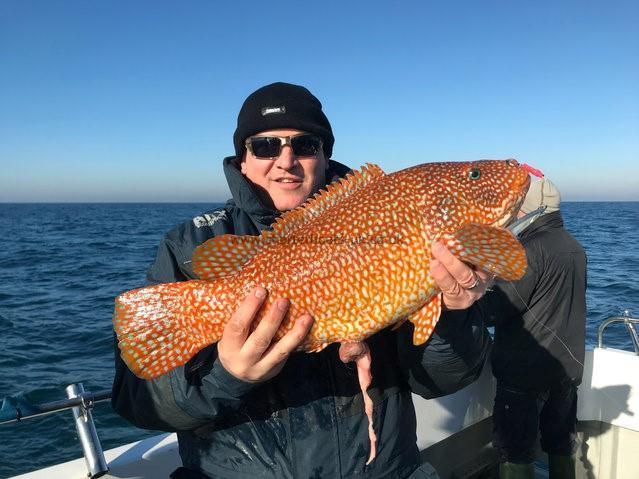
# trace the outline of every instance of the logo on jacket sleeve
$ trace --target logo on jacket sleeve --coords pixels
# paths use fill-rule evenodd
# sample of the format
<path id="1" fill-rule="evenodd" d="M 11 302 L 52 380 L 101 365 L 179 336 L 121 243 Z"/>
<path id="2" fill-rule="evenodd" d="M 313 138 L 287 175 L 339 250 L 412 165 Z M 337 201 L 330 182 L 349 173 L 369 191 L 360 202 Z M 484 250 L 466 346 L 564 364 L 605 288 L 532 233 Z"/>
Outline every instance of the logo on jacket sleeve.
<path id="1" fill-rule="evenodd" d="M 204 214 L 193 218 L 193 223 L 195 227 L 200 228 L 206 226 L 212 227 L 216 222 L 227 218 L 226 210 L 221 210 L 211 213 Z"/>

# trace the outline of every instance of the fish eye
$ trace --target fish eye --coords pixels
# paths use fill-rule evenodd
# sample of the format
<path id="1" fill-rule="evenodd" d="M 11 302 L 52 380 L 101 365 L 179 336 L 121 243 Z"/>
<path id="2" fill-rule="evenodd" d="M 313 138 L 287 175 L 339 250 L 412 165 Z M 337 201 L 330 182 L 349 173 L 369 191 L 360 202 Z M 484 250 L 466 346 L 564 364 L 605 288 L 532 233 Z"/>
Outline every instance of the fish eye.
<path id="1" fill-rule="evenodd" d="M 477 168 L 474 168 L 469 171 L 469 177 L 471 180 L 475 180 L 479 179 L 481 175 L 481 171 Z"/>

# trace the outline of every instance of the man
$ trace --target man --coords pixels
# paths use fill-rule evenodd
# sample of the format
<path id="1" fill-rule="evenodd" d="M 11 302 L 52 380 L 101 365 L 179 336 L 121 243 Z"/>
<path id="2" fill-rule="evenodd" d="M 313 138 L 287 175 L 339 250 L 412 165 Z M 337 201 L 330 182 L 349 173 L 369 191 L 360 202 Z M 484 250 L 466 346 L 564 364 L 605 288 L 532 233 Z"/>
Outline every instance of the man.
<path id="1" fill-rule="evenodd" d="M 291 478 L 375 477 L 426 477 L 427 469 L 419 469 L 419 454 L 416 445 L 416 420 L 410 392 L 414 391 L 430 398 L 456 391 L 478 378 L 491 343 L 483 324 L 471 321 L 466 309 L 484 292 L 487 275 L 458 261 L 440 243 L 433 246 L 432 274 L 443 291 L 446 309 L 430 341 L 422 347 L 412 347 L 412 326 L 408 322 L 397 331 L 384 330 L 366 341 L 373 353 L 374 381 L 369 391 L 374 403 L 374 422 L 379 441 L 376 460 L 366 466 L 369 448 L 368 426 L 355 368 L 342 362 L 354 359 L 362 352 L 357 345 L 333 345 L 316 354 L 293 353 L 313 325 L 311 316 L 298 317 L 294 328 L 277 342 L 272 339 L 289 306 L 286 298 L 278 299 L 252 333 L 250 327 L 268 292 L 258 287 L 245 299 L 227 325 L 221 341 L 204 349 L 186 365 L 149 382 L 136 377 L 125 367 L 116 348 L 116 369 L 112 405 L 117 412 L 139 427 L 177 432 L 183 466 L 172 477 L 250 478 L 255 477 Z M 335 138 L 319 101 L 305 87 L 277 82 L 259 89 L 246 99 L 240 111 L 234 136 L 235 156 L 224 159 L 224 169 L 233 197 L 223 208 L 204 214 L 173 229 L 163 240 L 147 277 L 150 283 L 181 281 L 195 278 L 190 262 L 194 248 L 218 234 L 255 235 L 268 228 L 281 212 L 297 207 L 335 177 L 342 177 L 349 169 L 330 159 Z"/>
<path id="2" fill-rule="evenodd" d="M 533 462 L 537 433 L 540 429 L 542 449 L 549 455 L 550 478 L 570 478 L 575 476 L 573 452 L 576 423 L 577 387 L 581 381 L 584 357 L 586 309 L 586 256 L 582 247 L 564 228 L 560 209 L 560 193 L 550 180 L 532 182 L 519 213 L 519 217 L 545 207 L 542 214 L 520 233 L 519 238 L 526 250 L 528 268 L 524 278 L 513 282 L 497 281 L 494 287 L 479 302 L 480 309 L 486 313 L 487 323 L 495 326 L 494 346 L 491 355 L 492 368 L 497 384 L 494 412 L 494 430 L 493 443 L 500 455 L 500 478 L 534 478 Z"/>

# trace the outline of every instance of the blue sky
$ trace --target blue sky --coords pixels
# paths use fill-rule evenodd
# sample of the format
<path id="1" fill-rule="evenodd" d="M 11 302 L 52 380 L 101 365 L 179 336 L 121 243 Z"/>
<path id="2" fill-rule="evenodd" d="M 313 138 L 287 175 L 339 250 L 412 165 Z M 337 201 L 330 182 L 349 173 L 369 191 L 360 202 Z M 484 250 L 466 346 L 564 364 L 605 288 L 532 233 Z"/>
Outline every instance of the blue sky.
<path id="1" fill-rule="evenodd" d="M 221 170 L 221 158 L 232 153 L 232 135 L 240 104 L 251 91 L 274 80 L 305 84 L 322 101 L 337 138 L 333 158 L 355 167 L 373 161 L 389 172 L 422 162 L 514 157 L 543 170 L 561 189 L 565 200 L 639 200 L 639 1 L 362 1 L 282 2 L 199 1 L 55 1 L 1 0 L 0 13 L 0 201 L 220 201 L 229 196 Z"/>

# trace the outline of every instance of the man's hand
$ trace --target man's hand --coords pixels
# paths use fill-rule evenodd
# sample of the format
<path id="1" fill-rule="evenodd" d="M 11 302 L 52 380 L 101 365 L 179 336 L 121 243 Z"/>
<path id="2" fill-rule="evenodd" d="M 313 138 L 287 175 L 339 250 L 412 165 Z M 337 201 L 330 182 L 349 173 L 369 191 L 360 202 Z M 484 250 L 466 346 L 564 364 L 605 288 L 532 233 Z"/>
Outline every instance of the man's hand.
<path id="1" fill-rule="evenodd" d="M 296 320 L 293 328 L 278 341 L 273 342 L 273 338 L 289 308 L 289 301 L 283 298 L 277 299 L 269 309 L 254 331 L 250 333 L 251 326 L 267 295 L 267 291 L 261 287 L 256 287 L 242 302 L 225 327 L 222 337 L 218 344 L 218 357 L 223 367 L 231 374 L 239 379 L 249 382 L 259 382 L 267 380 L 273 377 L 281 371 L 290 353 L 294 351 L 304 340 L 312 327 L 313 321 L 310 315 L 304 314 Z"/>
<path id="2" fill-rule="evenodd" d="M 432 257 L 430 268 L 430 273 L 436 284 L 443 293 L 443 308 L 451 310 L 466 309 L 482 296 L 495 276 L 482 270 L 476 270 L 453 256 L 441 242 L 433 242 L 431 247 Z"/>

